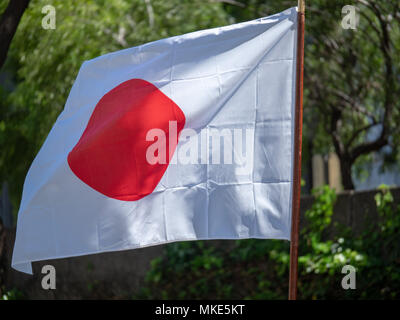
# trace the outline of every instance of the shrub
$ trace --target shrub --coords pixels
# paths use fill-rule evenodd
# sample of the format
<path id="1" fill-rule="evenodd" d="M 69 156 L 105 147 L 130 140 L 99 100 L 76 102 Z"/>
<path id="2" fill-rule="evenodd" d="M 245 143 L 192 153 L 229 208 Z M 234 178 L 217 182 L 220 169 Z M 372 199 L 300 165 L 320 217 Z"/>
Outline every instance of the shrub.
<path id="1" fill-rule="evenodd" d="M 400 252 L 399 248 L 400 238 L 400 205 L 396 207 L 389 189 L 384 186 L 380 187 L 375 197 L 379 219 L 375 224 L 367 223 L 361 236 L 353 236 L 348 228 L 332 222 L 333 210 L 336 199 L 335 191 L 325 186 L 313 191 L 315 198 L 313 205 L 305 214 L 306 224 L 300 235 L 299 262 L 299 277 L 298 286 L 300 299 L 395 299 L 400 297 Z M 287 299 L 289 262 L 289 242 L 280 240 L 263 240 L 249 239 L 235 241 L 231 247 L 216 245 L 209 241 L 184 242 L 168 244 L 164 255 L 154 260 L 147 277 L 145 286 L 135 298 L 192 299 Z M 341 286 L 341 281 L 344 276 L 341 272 L 344 265 L 353 265 L 356 269 L 356 290 L 344 290 Z M 334 231 L 328 234 L 334 234 L 331 239 L 327 238 L 327 232 L 329 228 Z"/>

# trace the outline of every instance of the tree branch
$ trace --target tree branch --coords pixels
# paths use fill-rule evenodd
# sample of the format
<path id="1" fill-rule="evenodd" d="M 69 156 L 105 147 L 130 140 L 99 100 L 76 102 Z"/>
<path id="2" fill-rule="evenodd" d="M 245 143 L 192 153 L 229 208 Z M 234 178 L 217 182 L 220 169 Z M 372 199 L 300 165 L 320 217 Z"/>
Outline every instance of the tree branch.
<path id="1" fill-rule="evenodd" d="M 244 8 L 246 6 L 245 4 L 238 1 L 232 0 L 212 0 L 212 2 L 219 2 L 228 4 Z"/>
<path id="2" fill-rule="evenodd" d="M 10 0 L 10 1 L 6 9 L 2 15 L 0 19 L 0 70 L 2 67 L 6 59 L 8 50 L 21 18 L 30 1 L 31 0 Z"/>
<path id="3" fill-rule="evenodd" d="M 382 131 L 378 138 L 373 141 L 364 143 L 354 148 L 350 153 L 353 160 L 360 156 L 360 155 L 379 150 L 388 143 L 388 129 L 390 126 L 390 121 L 394 105 L 395 79 L 393 72 L 393 63 L 391 55 L 391 41 L 388 28 L 388 24 L 384 19 L 379 7 L 372 1 L 368 2 L 363 0 L 358 1 L 366 5 L 372 11 L 379 21 L 380 33 L 380 48 L 383 55 L 385 66 L 385 78 L 384 91 L 385 95 L 384 104 L 384 112 L 382 124 Z"/>
<path id="4" fill-rule="evenodd" d="M 346 144 L 346 148 L 349 148 L 353 142 L 362 132 L 367 131 L 371 128 L 377 125 L 379 123 L 374 122 L 360 128 L 354 132 L 352 136 Z"/>
<path id="5" fill-rule="evenodd" d="M 377 123 L 378 122 L 375 116 L 375 115 L 370 112 L 356 101 L 352 98 L 343 92 L 339 90 L 330 90 L 332 94 L 333 94 L 347 103 L 350 107 L 358 112 L 367 116 L 375 123 Z"/>

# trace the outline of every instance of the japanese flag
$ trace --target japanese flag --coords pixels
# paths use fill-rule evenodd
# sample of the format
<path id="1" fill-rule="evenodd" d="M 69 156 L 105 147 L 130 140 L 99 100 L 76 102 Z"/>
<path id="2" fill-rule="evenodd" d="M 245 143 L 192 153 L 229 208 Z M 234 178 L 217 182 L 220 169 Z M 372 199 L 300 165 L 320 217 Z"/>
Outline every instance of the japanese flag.
<path id="1" fill-rule="evenodd" d="M 65 106 L 30 168 L 25 181 L 19 213 L 12 267 L 23 272 L 32 273 L 31 262 L 35 261 L 142 247 L 176 241 L 207 239 L 228 239 L 261 238 L 290 239 L 293 153 L 297 12 L 295 7 L 281 13 L 252 21 L 173 37 L 105 55 L 83 63 Z"/>

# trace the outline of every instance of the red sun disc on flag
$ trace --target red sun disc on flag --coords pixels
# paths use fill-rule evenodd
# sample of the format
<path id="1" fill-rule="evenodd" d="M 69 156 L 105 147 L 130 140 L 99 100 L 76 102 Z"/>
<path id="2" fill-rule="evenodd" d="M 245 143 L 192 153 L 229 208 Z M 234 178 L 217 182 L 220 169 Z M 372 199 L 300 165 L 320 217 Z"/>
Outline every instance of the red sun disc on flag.
<path id="1" fill-rule="evenodd" d="M 101 193 L 111 198 L 127 201 L 136 201 L 152 193 L 166 171 L 178 141 L 179 134 L 185 124 L 185 116 L 179 106 L 152 84 L 142 79 L 132 79 L 122 83 L 105 94 L 97 104 L 80 139 L 68 156 L 68 162 L 69 166 L 76 176 L 86 184 Z M 165 134 L 165 144 L 166 157 L 164 162 L 152 164 L 146 159 L 147 149 L 155 142 L 146 140 L 147 133 L 153 129 L 161 129 Z M 170 147 L 170 129 L 169 122 L 176 121 L 176 138 L 172 135 L 172 142 Z"/>

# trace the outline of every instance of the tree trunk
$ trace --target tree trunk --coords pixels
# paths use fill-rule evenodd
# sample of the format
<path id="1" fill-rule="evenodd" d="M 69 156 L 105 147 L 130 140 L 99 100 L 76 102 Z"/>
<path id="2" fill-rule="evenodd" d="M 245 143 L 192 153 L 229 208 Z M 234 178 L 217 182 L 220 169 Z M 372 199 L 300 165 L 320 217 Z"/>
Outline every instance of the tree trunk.
<path id="1" fill-rule="evenodd" d="M 346 190 L 352 190 L 354 189 L 354 185 L 351 172 L 351 168 L 353 163 L 348 158 L 339 156 L 340 161 L 340 165 L 342 181 L 343 188 Z"/>
<path id="2" fill-rule="evenodd" d="M 6 59 L 8 50 L 10 46 L 13 37 L 16 31 L 21 18 L 24 12 L 28 6 L 30 0 L 10 0 L 9 4 L 3 13 L 0 19 L 0 68 L 2 67 Z"/>

